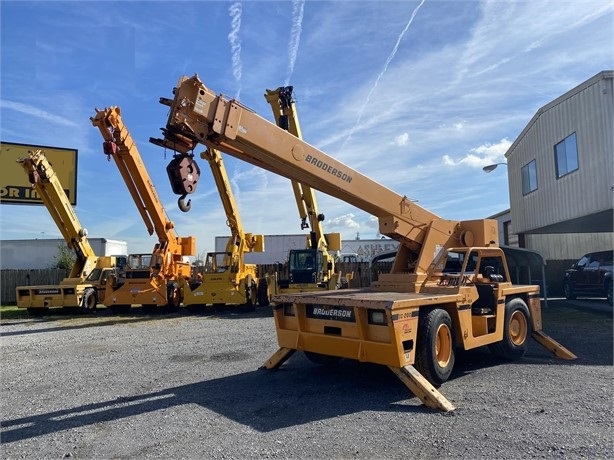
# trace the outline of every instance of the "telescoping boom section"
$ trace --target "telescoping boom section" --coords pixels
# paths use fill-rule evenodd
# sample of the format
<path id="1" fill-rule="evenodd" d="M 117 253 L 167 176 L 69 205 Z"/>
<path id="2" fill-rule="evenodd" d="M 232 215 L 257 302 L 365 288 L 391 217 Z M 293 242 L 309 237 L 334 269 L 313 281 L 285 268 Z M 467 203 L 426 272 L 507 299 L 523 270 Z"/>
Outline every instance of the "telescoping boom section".
<path id="1" fill-rule="evenodd" d="M 126 260 L 125 256 L 97 256 L 89 242 L 86 229 L 82 226 L 52 166 L 42 150 L 29 151 L 28 156 L 18 159 L 18 163 L 23 167 L 33 187 L 52 217 L 68 246 L 75 253 L 75 259 L 69 276 L 61 281 L 59 285 L 35 286 L 18 286 L 16 290 L 17 306 L 23 308 L 34 314 L 43 312 L 52 307 L 81 307 L 93 310 L 104 297 L 104 291 L 108 278 L 120 279 Z"/>
<path id="2" fill-rule="evenodd" d="M 215 94 L 196 76 L 181 78 L 176 88 L 162 139 L 150 139 L 153 143 L 181 152 L 191 152 L 199 143 L 216 149 L 345 201 L 377 217 L 380 233 L 398 240 L 400 244 L 391 272 L 381 277 L 368 288 L 282 294 L 272 297 L 279 349 L 262 367 L 275 370 L 297 351 L 302 351 L 315 362 L 329 362 L 342 358 L 387 365 L 426 406 L 446 411 L 455 407 L 436 389 L 448 379 L 453 369 L 456 350 L 488 346 L 493 353 L 506 359 L 517 359 L 523 357 L 531 336 L 560 358 L 573 359 L 574 355 L 542 331 L 539 285 L 512 285 L 504 254 L 498 245 L 497 221 L 488 219 L 464 221 L 445 220 L 333 158 L 263 118 L 236 100 Z"/>
<path id="3" fill-rule="evenodd" d="M 176 235 L 173 222 L 167 217 L 166 213 L 135 143 L 123 121 L 119 107 L 111 107 L 96 111 L 96 115 L 91 118 L 92 125 L 99 128 L 104 140 L 103 149 L 109 160 L 113 158 L 150 236 L 155 233 L 158 239 L 151 254 L 129 254 L 125 282 L 112 287 L 108 286 L 104 304 L 117 310 L 125 310 L 134 305 L 178 307 L 181 302 L 181 296 L 178 284 L 179 278 L 191 278 L 191 264 L 183 258 L 195 254 L 196 243 L 194 237 L 180 237 Z"/>

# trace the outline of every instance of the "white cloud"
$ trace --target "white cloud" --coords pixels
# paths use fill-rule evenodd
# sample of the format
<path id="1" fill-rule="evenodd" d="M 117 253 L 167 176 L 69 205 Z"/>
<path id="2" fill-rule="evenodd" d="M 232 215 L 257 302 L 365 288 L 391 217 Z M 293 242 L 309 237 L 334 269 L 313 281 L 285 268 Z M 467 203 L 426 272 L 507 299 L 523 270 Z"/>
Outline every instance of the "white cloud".
<path id="1" fill-rule="evenodd" d="M 9 101 L 4 99 L 0 99 L 0 108 L 3 108 L 15 111 L 25 115 L 37 117 L 53 124 L 71 127 L 79 125 L 75 122 L 68 119 L 48 112 L 37 107 L 18 102 Z"/>
<path id="2" fill-rule="evenodd" d="M 384 76 L 387 71 L 399 48 L 400 43 L 404 36 L 406 34 L 414 20 L 421 6 L 424 4 L 425 0 L 422 0 L 413 10 L 409 20 L 397 38 L 396 42 L 391 52 L 388 56 L 384 64 L 383 68 L 380 72 L 368 93 L 364 102 L 360 108 L 356 122 L 349 132 L 342 146 L 345 146 L 350 139 L 355 130 L 359 127 L 363 115 L 365 110 L 369 104 L 370 100 L 380 81 Z"/>
<path id="3" fill-rule="evenodd" d="M 288 46 L 289 63 L 288 64 L 288 75 L 283 86 L 288 86 L 294 71 L 295 62 L 297 57 L 301 34 L 305 0 L 292 0 L 292 6 L 293 6 L 291 35 Z"/>
<path id="4" fill-rule="evenodd" d="M 394 139 L 394 144 L 398 146 L 404 146 L 408 144 L 409 140 L 409 134 L 405 132 L 405 133 L 402 134 L 398 136 Z"/>
<path id="5" fill-rule="evenodd" d="M 355 220 L 355 216 L 352 212 L 347 214 L 341 215 L 327 220 L 326 225 L 326 229 L 330 228 L 339 231 L 348 230 L 352 230 L 360 228 L 360 224 Z"/>
<path id="6" fill-rule="evenodd" d="M 470 152 L 460 159 L 454 159 L 448 155 L 444 155 L 443 158 L 444 164 L 452 166 L 465 165 L 475 168 L 481 168 L 490 164 L 501 162 L 505 162 L 505 157 L 504 155 L 512 144 L 512 142 L 505 138 L 495 144 L 486 143 L 471 149 Z"/>
<path id="7" fill-rule="evenodd" d="M 237 92 L 237 98 L 239 97 L 241 89 L 242 68 L 241 53 L 241 43 L 240 34 L 242 10 L 242 4 L 239 2 L 235 2 L 229 7 L 228 11 L 231 17 L 231 30 L 227 36 L 231 46 L 232 72 L 235 79 L 239 86 Z"/>

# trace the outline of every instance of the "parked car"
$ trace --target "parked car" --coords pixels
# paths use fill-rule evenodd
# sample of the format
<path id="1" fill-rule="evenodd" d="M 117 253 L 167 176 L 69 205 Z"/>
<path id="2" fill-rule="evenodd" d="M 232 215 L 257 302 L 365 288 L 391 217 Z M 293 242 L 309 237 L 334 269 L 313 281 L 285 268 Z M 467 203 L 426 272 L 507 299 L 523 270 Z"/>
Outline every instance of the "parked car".
<path id="1" fill-rule="evenodd" d="M 606 297 L 611 306 L 613 303 L 613 284 L 612 280 L 613 264 L 613 255 L 614 251 L 601 251 L 592 253 L 585 255 L 572 265 L 570 269 L 566 270 L 563 282 L 564 294 L 567 299 L 575 299 L 578 295 L 594 297 Z"/>

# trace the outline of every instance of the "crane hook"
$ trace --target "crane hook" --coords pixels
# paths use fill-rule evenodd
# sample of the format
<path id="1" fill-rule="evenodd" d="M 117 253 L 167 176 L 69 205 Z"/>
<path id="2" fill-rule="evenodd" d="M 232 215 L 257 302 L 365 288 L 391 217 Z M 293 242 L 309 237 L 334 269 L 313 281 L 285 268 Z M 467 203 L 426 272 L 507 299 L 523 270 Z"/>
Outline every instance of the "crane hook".
<path id="1" fill-rule="evenodd" d="M 188 194 L 183 194 L 178 200 L 178 205 L 180 210 L 184 212 L 188 212 L 191 208 L 191 199 L 188 199 L 187 203 L 184 201 L 187 195 Z"/>

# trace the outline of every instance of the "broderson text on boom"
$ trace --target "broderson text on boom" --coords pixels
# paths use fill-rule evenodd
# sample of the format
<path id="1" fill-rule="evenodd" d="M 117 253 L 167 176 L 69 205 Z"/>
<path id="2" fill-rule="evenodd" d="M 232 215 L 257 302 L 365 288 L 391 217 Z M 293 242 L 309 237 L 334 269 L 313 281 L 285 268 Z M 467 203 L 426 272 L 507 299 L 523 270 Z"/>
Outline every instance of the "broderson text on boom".
<path id="1" fill-rule="evenodd" d="M 349 183 L 352 181 L 352 176 L 351 176 L 316 158 L 311 155 L 307 155 L 305 159 L 306 161 L 336 177 L 337 177 L 346 182 Z"/>

